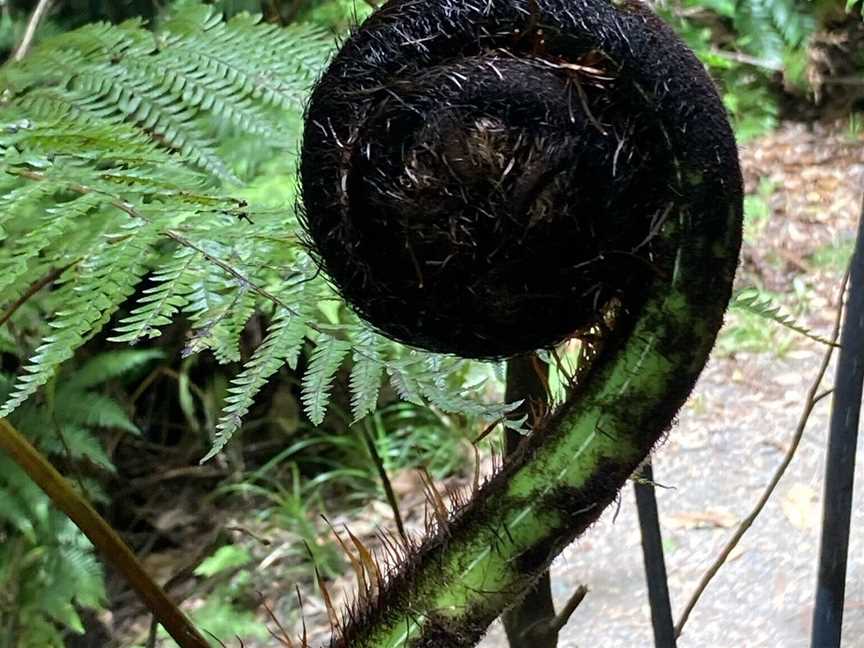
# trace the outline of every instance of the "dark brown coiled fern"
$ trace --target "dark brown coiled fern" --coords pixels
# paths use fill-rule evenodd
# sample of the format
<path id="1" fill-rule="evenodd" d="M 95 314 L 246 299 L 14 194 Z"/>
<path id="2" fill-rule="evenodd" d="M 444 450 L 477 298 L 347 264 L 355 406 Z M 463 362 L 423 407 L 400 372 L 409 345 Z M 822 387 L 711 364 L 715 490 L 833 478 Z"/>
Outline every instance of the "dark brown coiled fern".
<path id="1" fill-rule="evenodd" d="M 304 216 L 314 252 L 337 288 L 361 315 L 387 335 L 424 348 L 478 358 L 498 358 L 528 352 L 598 327 L 614 311 L 616 327 L 577 393 L 527 440 L 499 474 L 395 572 L 382 592 L 369 585 L 369 606 L 354 612 L 337 645 L 358 648 L 473 646 L 490 622 L 517 599 L 566 544 L 590 525 L 658 440 L 689 393 L 709 354 L 729 298 L 740 246 L 742 186 L 734 140 L 719 98 L 695 56 L 642 3 L 599 0 L 392 0 L 369 19 L 347 41 L 315 89 L 308 109 L 301 170 Z"/>

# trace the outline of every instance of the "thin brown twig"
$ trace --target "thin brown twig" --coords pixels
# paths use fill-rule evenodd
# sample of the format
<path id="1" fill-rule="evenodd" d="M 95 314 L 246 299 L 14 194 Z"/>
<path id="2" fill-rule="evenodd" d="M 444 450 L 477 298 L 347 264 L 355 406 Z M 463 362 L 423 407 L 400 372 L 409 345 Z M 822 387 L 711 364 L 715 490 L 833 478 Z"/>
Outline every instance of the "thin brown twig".
<path id="1" fill-rule="evenodd" d="M 584 584 L 579 586 L 552 622 L 549 630 L 557 636 L 560 632 L 565 627 L 576 610 L 585 598 L 589 592 L 589 588 Z"/>
<path id="2" fill-rule="evenodd" d="M 409 542 L 400 511 L 397 498 L 393 489 L 392 484 L 381 457 L 369 430 L 363 427 L 362 434 L 371 457 L 381 480 L 388 502 L 393 513 L 398 532 L 404 543 L 405 547 L 409 547 Z"/>
<path id="3" fill-rule="evenodd" d="M 48 496 L 56 506 L 68 516 L 85 534 L 108 562 L 113 565 L 177 643 L 184 648 L 207 648 L 209 644 L 176 605 L 155 582 L 119 535 L 46 459 L 5 419 L 0 418 L 0 451 L 4 451 Z"/>
<path id="4" fill-rule="evenodd" d="M 53 269 L 35 283 L 0 315 L 0 326 L 4 325 L 23 305 L 45 287 L 51 284 L 67 270 L 81 261 L 79 259 L 62 267 Z"/>
<path id="5" fill-rule="evenodd" d="M 31 15 L 26 26 L 25 31 L 21 40 L 12 57 L 13 61 L 19 61 L 23 59 L 29 51 L 32 46 L 36 31 L 51 7 L 53 0 L 40 0 Z"/>
<path id="6" fill-rule="evenodd" d="M 804 409 L 798 423 L 791 443 L 781 463 L 758 501 L 748 516 L 741 523 L 713 563 L 703 576 L 685 607 L 675 628 L 675 637 L 680 637 L 684 627 L 698 601 L 710 583 L 725 563 L 732 552 L 763 510 L 793 460 L 802 439 L 808 421 L 817 403 L 832 393 L 833 389 L 819 393 L 819 388 L 826 373 L 839 337 L 844 305 L 844 295 L 849 279 L 849 272 L 847 271 L 840 288 L 837 313 L 831 338 L 831 344 L 826 351 L 820 368 L 806 396 Z"/>

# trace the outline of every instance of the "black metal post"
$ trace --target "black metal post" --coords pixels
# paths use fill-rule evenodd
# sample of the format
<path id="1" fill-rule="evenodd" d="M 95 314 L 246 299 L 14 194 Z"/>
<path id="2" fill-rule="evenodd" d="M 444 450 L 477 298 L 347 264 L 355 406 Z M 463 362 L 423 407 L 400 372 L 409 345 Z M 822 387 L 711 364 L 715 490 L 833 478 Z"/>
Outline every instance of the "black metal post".
<path id="1" fill-rule="evenodd" d="M 820 558 L 811 642 L 811 648 L 840 648 L 841 641 L 854 480 L 855 461 L 864 376 L 864 209 L 862 211 L 855 250 L 851 266 L 847 307 L 844 320 L 833 400 L 826 465 Z"/>
<path id="2" fill-rule="evenodd" d="M 651 462 L 646 462 L 634 484 L 642 542 L 647 586 L 656 648 L 676 648 L 676 641 L 668 585 L 656 497 L 653 482 L 653 468 Z"/>

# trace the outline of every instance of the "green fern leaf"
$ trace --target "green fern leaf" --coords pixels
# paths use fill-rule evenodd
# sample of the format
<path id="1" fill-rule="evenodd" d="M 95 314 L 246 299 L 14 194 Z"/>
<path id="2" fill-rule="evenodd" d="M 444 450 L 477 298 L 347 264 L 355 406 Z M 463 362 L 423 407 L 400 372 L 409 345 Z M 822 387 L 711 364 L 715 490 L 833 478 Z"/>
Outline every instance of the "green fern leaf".
<path id="1" fill-rule="evenodd" d="M 776 323 L 790 330 L 822 344 L 828 345 L 839 346 L 798 323 L 795 318 L 782 312 L 782 308 L 769 297 L 749 289 L 736 291 L 729 306 L 733 308 L 759 316 Z"/>
<path id="2" fill-rule="evenodd" d="M 55 432 L 57 433 L 43 435 L 40 439 L 40 450 L 46 453 L 74 460 L 86 459 L 105 470 L 115 472 L 114 466 L 104 449 L 103 444 L 94 434 L 84 427 L 72 424 L 65 424 Z M 82 394 L 78 393 L 80 399 Z"/>
<path id="3" fill-rule="evenodd" d="M 144 290 L 142 297 L 129 316 L 122 319 L 115 329 L 117 335 L 110 337 L 109 341 L 134 344 L 142 339 L 160 336 L 160 328 L 168 325 L 183 306 L 189 303 L 188 295 L 193 291 L 193 283 L 197 277 L 199 256 L 197 252 L 188 248 L 179 248 L 172 261 L 154 272 L 152 278 L 154 286 Z"/>
<path id="4" fill-rule="evenodd" d="M 306 334 L 306 319 L 283 309 L 277 313 L 268 329 L 268 333 L 240 374 L 233 379 L 222 415 L 218 422 L 212 447 L 202 462 L 211 459 L 221 451 L 241 425 L 242 419 L 248 412 L 254 401 L 255 396 L 274 374 L 286 363 L 295 364 Z"/>
<path id="5" fill-rule="evenodd" d="M 382 375 L 385 367 L 380 350 L 381 342 L 379 336 L 372 330 L 364 328 L 356 335 L 353 354 L 354 362 L 349 381 L 349 386 L 352 397 L 352 411 L 354 422 L 375 411 L 381 386 Z"/>
<path id="6" fill-rule="evenodd" d="M 320 425 L 324 419 L 335 375 L 351 346 L 348 342 L 323 334 L 319 339 L 311 357 L 310 365 L 302 381 L 302 400 L 306 412 L 313 425 Z"/>
<path id="7" fill-rule="evenodd" d="M 250 320 L 254 316 L 256 308 L 256 295 L 246 286 L 240 286 L 236 293 L 230 309 L 226 317 L 221 318 L 211 330 L 212 350 L 217 360 L 222 364 L 242 361 L 240 343 L 242 334 Z"/>
<path id="8" fill-rule="evenodd" d="M 151 246 L 160 235 L 153 225 L 132 227 L 123 234 L 127 237 L 111 245 L 101 245 L 95 254 L 79 266 L 80 274 L 67 293 L 68 302 L 50 323 L 53 333 L 45 338 L 18 379 L 15 389 L 0 410 L 0 417 L 7 416 L 51 378 L 60 364 L 71 358 L 75 350 L 102 328 L 119 306 L 132 292 L 144 273 L 148 258 L 152 253 Z"/>
<path id="9" fill-rule="evenodd" d="M 89 427 L 98 427 L 110 429 L 119 429 L 136 435 L 140 433 L 139 429 L 130 419 L 128 414 L 117 401 L 102 394 L 91 392 L 84 394 L 80 392 L 67 392 L 62 395 L 58 394 L 56 407 L 63 412 L 63 417 L 71 423 Z"/>
<path id="10" fill-rule="evenodd" d="M 64 380 L 64 384 L 71 390 L 83 390 L 98 386 L 142 368 L 155 360 L 164 358 L 164 353 L 157 349 L 138 350 L 124 349 L 101 353 L 88 360 Z"/>
<path id="11" fill-rule="evenodd" d="M 421 380 L 418 379 L 418 374 L 424 373 L 424 366 L 421 359 L 412 357 L 407 360 L 399 359 L 387 363 L 386 368 L 389 375 L 391 385 L 402 400 L 421 406 L 425 406 L 425 402 L 422 396 Z"/>
<path id="12" fill-rule="evenodd" d="M 4 294 L 9 287 L 20 283 L 28 273 L 31 261 L 44 254 L 47 248 L 53 245 L 62 245 L 64 237 L 72 227 L 80 226 L 80 221 L 107 201 L 104 196 L 89 194 L 44 209 L 44 217 L 29 225 L 28 231 L 15 239 L 0 261 L 0 295 Z M 11 204 L 9 208 L 11 212 L 22 205 Z"/>
<path id="13" fill-rule="evenodd" d="M 307 26 L 280 27 L 260 23 L 260 17 L 239 16 L 226 23 L 210 4 L 188 3 L 179 8 L 173 17 L 162 22 L 154 35 L 138 20 L 114 26 L 102 22 L 44 40 L 21 62 L 6 67 L 0 74 L 2 84 L 14 96 L 15 105 L 29 110 L 27 117 L 63 117 L 63 121 L 128 127 L 162 149 L 180 154 L 184 159 L 231 183 L 238 180 L 219 154 L 213 136 L 219 123 L 229 124 L 244 132 L 259 135 L 269 146 L 290 145 L 283 125 L 292 118 L 271 109 L 275 107 L 293 110 L 295 118 L 332 45 L 324 29 Z"/>

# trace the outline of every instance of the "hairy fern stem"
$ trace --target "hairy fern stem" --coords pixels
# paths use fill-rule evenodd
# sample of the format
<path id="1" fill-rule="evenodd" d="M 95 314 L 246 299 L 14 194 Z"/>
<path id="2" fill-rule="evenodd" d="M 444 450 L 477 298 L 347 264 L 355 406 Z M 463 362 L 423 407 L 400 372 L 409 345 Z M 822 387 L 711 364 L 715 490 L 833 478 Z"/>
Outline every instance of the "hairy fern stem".
<path id="1" fill-rule="evenodd" d="M 341 648 L 452 648 L 475 645 L 491 622 L 523 596 L 561 550 L 594 522 L 669 427 L 707 361 L 730 297 L 741 240 L 742 186 L 734 140 L 720 100 L 697 59 L 642 3 L 598 0 L 435 1 L 422 6 L 408 0 L 392 0 L 350 38 L 314 91 L 308 114 L 302 167 L 305 220 L 321 264 L 350 303 L 377 327 L 412 344 L 478 357 L 504 356 L 560 340 L 562 330 L 602 326 L 604 305 L 617 303 L 614 328 L 578 389 L 556 413 L 539 425 L 490 481 L 391 573 L 382 591 L 360 593 L 366 605 L 352 610 L 332 645 Z"/>

